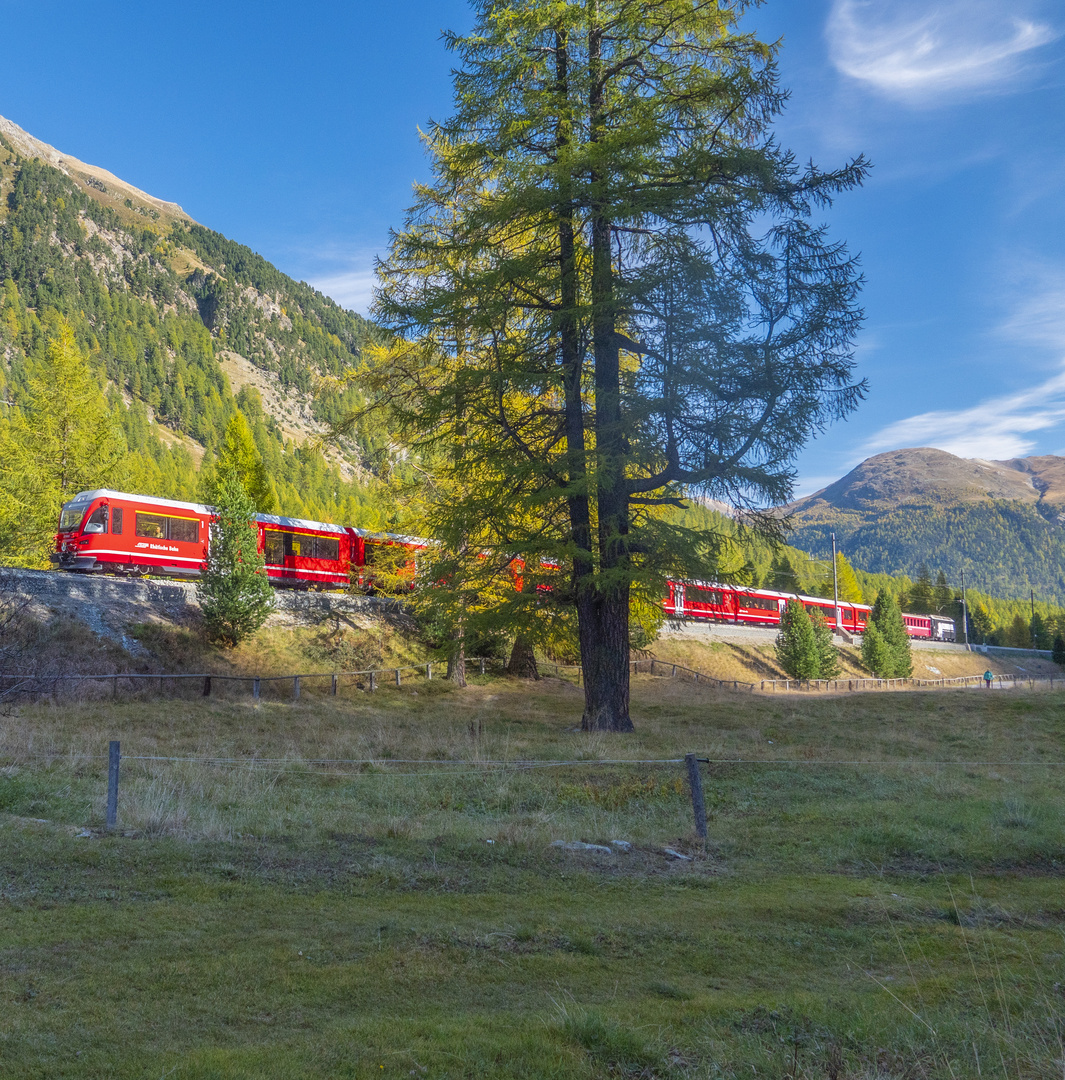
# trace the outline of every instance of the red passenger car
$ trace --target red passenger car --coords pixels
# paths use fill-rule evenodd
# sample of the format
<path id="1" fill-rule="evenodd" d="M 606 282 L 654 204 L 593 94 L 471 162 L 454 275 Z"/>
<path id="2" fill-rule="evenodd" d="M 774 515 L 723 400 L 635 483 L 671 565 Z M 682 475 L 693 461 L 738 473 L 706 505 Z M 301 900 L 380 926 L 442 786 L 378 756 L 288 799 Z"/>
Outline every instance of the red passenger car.
<path id="1" fill-rule="evenodd" d="M 427 548 L 432 541 L 408 535 L 376 532 L 349 526 L 346 530 L 350 538 L 351 547 L 352 579 L 355 584 L 369 591 L 403 592 L 413 590 L 417 578 L 419 553 Z"/>
<path id="2" fill-rule="evenodd" d="M 212 510 L 202 504 L 155 498 L 101 489 L 80 493 L 62 507 L 51 561 L 61 569 L 132 574 L 162 573 L 177 576 L 198 576 L 205 566 Z"/>
<path id="3" fill-rule="evenodd" d="M 664 610 L 670 618 L 726 622 L 771 627 L 779 625 L 781 614 L 789 600 L 799 599 L 807 610 L 819 612 L 830 626 L 835 626 L 836 618 L 833 602 L 821 598 L 797 595 L 770 590 L 750 589 L 713 583 L 669 581 L 669 594 L 663 601 Z M 853 634 L 862 634 L 872 608 L 867 605 L 840 603 L 840 619 L 842 628 Z"/>
<path id="4" fill-rule="evenodd" d="M 350 580 L 352 561 L 349 531 L 338 525 L 284 516 L 258 514 L 256 518 L 260 534 L 259 551 L 263 554 L 268 576 L 273 584 L 305 587 L 346 586 Z"/>

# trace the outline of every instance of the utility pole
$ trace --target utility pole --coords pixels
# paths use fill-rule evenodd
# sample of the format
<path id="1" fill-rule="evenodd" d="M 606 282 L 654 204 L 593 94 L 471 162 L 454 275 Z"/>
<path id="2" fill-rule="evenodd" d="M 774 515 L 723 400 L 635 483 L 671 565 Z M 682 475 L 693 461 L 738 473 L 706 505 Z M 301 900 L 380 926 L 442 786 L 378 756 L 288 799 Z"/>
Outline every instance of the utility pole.
<path id="1" fill-rule="evenodd" d="M 832 559 L 834 602 L 836 629 L 837 633 L 841 633 L 842 627 L 841 614 L 838 597 L 837 549 L 836 548 L 836 537 L 835 532 L 831 533 L 832 551 Z"/>
<path id="2" fill-rule="evenodd" d="M 1031 604 L 1031 609 L 1032 619 L 1034 620 L 1035 615 L 1034 598 L 1034 588 L 1030 588 Z"/>
<path id="3" fill-rule="evenodd" d="M 962 601 L 963 629 L 964 640 L 967 650 L 971 652 L 971 647 L 968 637 L 968 626 L 966 592 L 964 569 L 961 572 L 962 596 Z"/>

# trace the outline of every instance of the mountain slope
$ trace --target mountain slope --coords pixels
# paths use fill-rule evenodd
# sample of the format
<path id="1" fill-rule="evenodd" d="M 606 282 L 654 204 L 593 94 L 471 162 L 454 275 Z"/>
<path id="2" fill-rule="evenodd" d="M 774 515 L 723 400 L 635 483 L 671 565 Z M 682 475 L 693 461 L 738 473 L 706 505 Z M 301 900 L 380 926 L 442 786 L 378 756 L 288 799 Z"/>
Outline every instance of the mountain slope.
<path id="1" fill-rule="evenodd" d="M 794 525 L 792 544 L 821 558 L 829 552 L 832 531 L 851 561 L 869 572 L 915 575 L 922 562 L 934 571 L 942 569 L 953 583 L 959 584 L 963 571 L 968 584 L 1003 597 L 1026 597 L 1031 589 L 1048 600 L 1065 601 L 1065 459 L 1049 455 L 1000 461 L 960 458 L 934 448 L 915 448 L 888 452 L 868 459 L 834 484 L 785 508 Z"/>
<path id="2" fill-rule="evenodd" d="M 823 507 L 831 511 L 874 511 L 902 504 L 952 504 L 993 500 L 1014 500 L 1047 508 L 1065 506 L 1065 457 L 1043 456 L 997 461 L 960 458 L 935 448 L 913 448 L 883 453 L 867 459 L 834 484 L 790 506 L 788 511 L 809 516 Z"/>
<path id="3" fill-rule="evenodd" d="M 251 250 L 191 220 L 177 204 L 151 197 L 103 170 L 65 156 L 0 117 L 0 387 L 16 403 L 48 333 L 49 321 L 61 316 L 70 324 L 98 374 L 128 406 L 127 431 L 146 429 L 157 443 L 187 449 L 189 464 L 218 446 L 226 424 L 238 406 L 248 415 L 260 451 L 275 476 L 284 511 L 309 516 L 340 515 L 345 498 L 364 505 L 356 480 L 365 472 L 368 458 L 387 442 L 385 434 L 365 424 L 344 447 L 330 453 L 330 464 L 296 440 L 321 433 L 328 421 L 360 400 L 356 387 L 330 397 L 311 395 L 318 377 L 350 372 L 374 332 L 373 325 L 304 284 L 293 281 Z M 188 469 L 179 463 L 179 489 L 159 494 L 190 495 Z"/>

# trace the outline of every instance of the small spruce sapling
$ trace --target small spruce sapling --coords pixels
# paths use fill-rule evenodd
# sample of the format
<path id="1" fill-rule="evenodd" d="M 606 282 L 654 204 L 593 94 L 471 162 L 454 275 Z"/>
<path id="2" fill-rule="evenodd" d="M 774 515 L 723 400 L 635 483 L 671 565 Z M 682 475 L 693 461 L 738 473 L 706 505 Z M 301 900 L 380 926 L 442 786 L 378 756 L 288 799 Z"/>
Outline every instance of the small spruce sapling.
<path id="1" fill-rule="evenodd" d="M 1052 658 L 1054 663 L 1061 667 L 1065 667 L 1065 640 L 1059 632 L 1054 639 L 1052 649 Z"/>
<path id="2" fill-rule="evenodd" d="M 877 595 L 870 618 L 870 624 L 877 628 L 891 656 L 890 670 L 871 669 L 880 677 L 895 678 L 908 678 L 912 672 L 912 661 L 909 638 L 899 605 L 889 593 L 882 591 Z"/>
<path id="3" fill-rule="evenodd" d="M 894 677 L 894 657 L 882 634 L 874 623 L 870 622 L 867 626 L 863 636 L 861 652 L 864 665 L 878 677 L 883 678 Z"/>
<path id="4" fill-rule="evenodd" d="M 790 600 L 781 617 L 781 628 L 776 639 L 776 655 L 778 661 L 787 674 L 796 679 L 815 679 L 820 677 L 820 661 L 818 643 L 814 627 L 802 603 L 797 600 Z"/>
<path id="5" fill-rule="evenodd" d="M 813 627 L 818 661 L 818 679 L 836 679 L 840 673 L 839 653 L 833 642 L 832 630 L 822 615 L 818 612 L 814 612 L 810 619 Z"/>
<path id="6" fill-rule="evenodd" d="M 217 476 L 215 516 L 211 525 L 211 536 L 206 570 L 198 586 L 197 592 L 203 613 L 205 631 L 209 640 L 228 647 L 235 646 L 262 626 L 273 607 L 274 597 L 265 569 L 263 556 L 258 552 L 258 532 L 253 522 L 255 507 L 235 469 L 226 469 Z"/>

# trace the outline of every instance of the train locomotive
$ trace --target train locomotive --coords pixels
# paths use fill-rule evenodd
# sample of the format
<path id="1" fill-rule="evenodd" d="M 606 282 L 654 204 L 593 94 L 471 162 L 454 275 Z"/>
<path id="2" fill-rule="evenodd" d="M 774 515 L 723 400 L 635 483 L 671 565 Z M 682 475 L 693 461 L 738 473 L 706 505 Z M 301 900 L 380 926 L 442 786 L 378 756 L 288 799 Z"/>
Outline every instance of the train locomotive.
<path id="1" fill-rule="evenodd" d="M 98 489 L 80 493 L 62 506 L 51 562 L 61 570 L 144 576 L 152 573 L 192 579 L 201 575 L 206 567 L 213 510 L 206 505 Z M 426 539 L 276 515 L 255 515 L 259 551 L 263 554 L 269 579 L 274 585 L 307 588 L 333 588 L 355 583 L 369 591 L 384 587 L 396 592 L 414 588 L 419 553 L 432 543 Z M 698 581 L 670 581 L 662 605 L 668 618 L 675 621 L 718 622 L 768 627 L 778 626 L 788 600 L 798 599 L 809 611 L 821 614 L 829 625 L 836 626 L 836 609 L 831 599 Z M 910 638 L 954 642 L 954 620 L 935 615 L 903 614 L 904 625 Z M 852 635 L 862 635 L 872 610 L 867 604 L 839 603 L 839 628 Z M 523 564 L 514 568 L 516 587 L 520 589 Z"/>
<path id="2" fill-rule="evenodd" d="M 138 576 L 153 574 L 195 579 L 205 571 L 213 509 L 205 505 L 99 489 L 81 493 L 62 507 L 51 560 L 59 569 Z M 389 585 L 393 590 L 413 587 L 418 552 L 428 546 L 428 540 L 284 516 L 256 514 L 259 552 L 263 554 L 269 580 L 278 586 L 336 587 L 355 582 L 372 591 L 378 582 L 377 564 L 389 562 Z M 384 560 L 382 549 L 399 549 L 397 557 Z"/>

